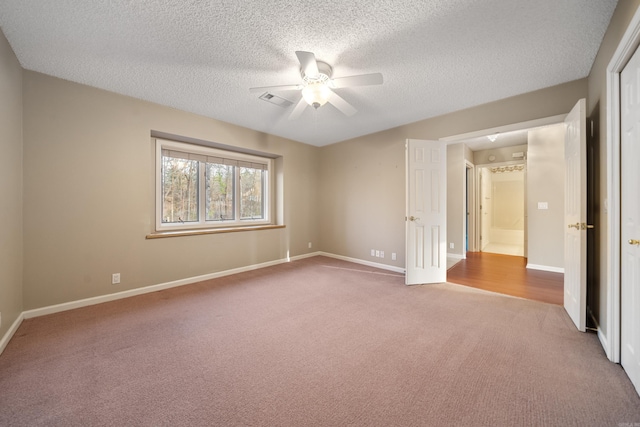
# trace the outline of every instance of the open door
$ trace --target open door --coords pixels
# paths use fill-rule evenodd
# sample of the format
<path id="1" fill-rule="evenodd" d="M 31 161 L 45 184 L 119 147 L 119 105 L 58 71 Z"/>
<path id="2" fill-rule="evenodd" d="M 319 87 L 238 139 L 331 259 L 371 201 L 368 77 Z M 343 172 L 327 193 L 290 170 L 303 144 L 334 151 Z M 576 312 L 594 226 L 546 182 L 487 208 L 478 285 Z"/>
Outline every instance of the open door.
<path id="1" fill-rule="evenodd" d="M 564 279 L 564 307 L 579 331 L 586 331 L 586 279 L 587 275 L 586 266 L 586 227 L 586 149 L 586 99 L 581 99 L 571 111 L 565 119 L 566 128 L 565 139 L 565 216 L 564 261 L 565 268 Z"/>
<path id="2" fill-rule="evenodd" d="M 407 173 L 406 188 L 406 285 L 416 284 L 439 283 L 446 281 L 446 142 L 437 141 L 407 140 L 406 147 L 406 169 Z"/>
<path id="3" fill-rule="evenodd" d="M 620 280 L 621 284 L 620 299 L 621 320 L 620 361 L 622 366 L 638 392 L 640 393 L 640 230 L 640 199 L 637 192 L 640 187 L 640 171 L 638 167 L 640 160 L 640 96 L 640 49 L 637 49 L 621 73 L 621 169 L 621 187 L 620 200 L 621 214 L 620 227 L 621 239 Z"/>

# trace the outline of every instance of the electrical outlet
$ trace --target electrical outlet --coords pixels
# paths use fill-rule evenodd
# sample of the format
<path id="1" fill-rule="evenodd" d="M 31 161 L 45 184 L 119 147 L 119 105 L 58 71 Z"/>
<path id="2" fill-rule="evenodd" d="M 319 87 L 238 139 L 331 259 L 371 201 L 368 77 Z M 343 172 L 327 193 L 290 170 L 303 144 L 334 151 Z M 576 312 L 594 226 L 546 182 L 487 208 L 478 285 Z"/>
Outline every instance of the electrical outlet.
<path id="1" fill-rule="evenodd" d="M 376 256 L 375 251 L 374 249 L 371 249 L 371 254 L 372 258 L 374 256 Z"/>
<path id="2" fill-rule="evenodd" d="M 119 284 L 121 280 L 120 273 L 116 273 L 112 274 L 112 284 Z"/>
<path id="3" fill-rule="evenodd" d="M 380 258 L 384 258 L 385 257 L 384 252 L 385 251 L 380 251 Z"/>
<path id="4" fill-rule="evenodd" d="M 450 243 L 450 249 L 454 249 L 454 243 Z"/>
<path id="5" fill-rule="evenodd" d="M 380 257 L 380 252 L 379 250 L 375 250 L 375 257 Z"/>
<path id="6" fill-rule="evenodd" d="M 308 248 L 312 248 L 312 242 L 309 242 L 308 244 Z"/>
<path id="7" fill-rule="evenodd" d="M 398 259 L 397 258 L 397 257 L 396 253 L 392 253 L 391 255 L 391 259 L 394 260 Z"/>

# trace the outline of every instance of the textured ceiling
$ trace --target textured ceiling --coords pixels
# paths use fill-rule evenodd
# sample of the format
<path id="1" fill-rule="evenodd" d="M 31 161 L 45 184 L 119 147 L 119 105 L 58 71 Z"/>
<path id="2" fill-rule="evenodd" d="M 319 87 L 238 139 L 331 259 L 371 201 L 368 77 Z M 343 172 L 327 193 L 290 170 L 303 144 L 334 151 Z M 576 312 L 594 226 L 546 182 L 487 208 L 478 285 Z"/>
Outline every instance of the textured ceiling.
<path id="1" fill-rule="evenodd" d="M 24 68 L 195 113 L 314 145 L 321 146 L 588 76 L 617 0 L 383 0 L 352 1 L 264 0 L 145 0 L 4 0 L 0 2 L 0 26 Z M 359 113 L 347 118 L 329 104 L 315 111 L 308 106 L 298 120 L 287 120 L 293 105 L 286 109 L 258 99 L 259 94 L 250 94 L 248 87 L 293 84 L 301 82 L 295 50 L 310 51 L 333 67 L 333 77 L 381 72 L 384 77 L 384 85 L 336 89 Z M 301 95 L 292 91 L 274 93 L 295 103 Z"/>

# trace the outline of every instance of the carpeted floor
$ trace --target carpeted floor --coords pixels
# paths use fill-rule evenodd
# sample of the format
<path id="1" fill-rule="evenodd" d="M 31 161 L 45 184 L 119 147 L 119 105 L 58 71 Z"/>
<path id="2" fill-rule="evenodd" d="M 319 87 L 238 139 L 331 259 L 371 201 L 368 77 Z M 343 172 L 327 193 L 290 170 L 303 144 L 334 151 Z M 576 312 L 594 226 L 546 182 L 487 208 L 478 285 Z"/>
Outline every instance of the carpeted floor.
<path id="1" fill-rule="evenodd" d="M 640 399 L 619 365 L 608 362 L 595 335 L 577 332 L 560 306 L 500 296 L 449 284 L 406 287 L 400 275 L 324 257 L 315 257 L 273 267 L 25 321 L 0 357 L 0 426 L 209 426 L 615 426 L 640 423 Z"/>

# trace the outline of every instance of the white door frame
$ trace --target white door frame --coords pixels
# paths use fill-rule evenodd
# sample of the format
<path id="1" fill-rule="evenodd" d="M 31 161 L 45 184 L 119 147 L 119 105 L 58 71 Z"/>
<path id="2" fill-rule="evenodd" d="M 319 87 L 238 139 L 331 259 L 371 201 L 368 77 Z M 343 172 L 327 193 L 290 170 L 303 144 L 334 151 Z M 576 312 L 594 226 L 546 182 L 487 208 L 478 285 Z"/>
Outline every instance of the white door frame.
<path id="1" fill-rule="evenodd" d="M 439 140 L 447 143 L 447 145 L 452 145 L 470 139 L 497 133 L 502 133 L 533 128 L 556 124 L 563 123 L 567 114 L 561 114 L 553 116 L 516 123 L 454 135 L 440 138 Z M 474 245 L 475 250 L 481 250 L 480 231 L 480 218 L 477 214 L 474 223 L 475 231 L 473 236 L 475 240 Z M 478 187 L 479 183 L 478 171 L 480 167 L 487 166 L 496 166 L 496 164 L 491 164 L 487 165 L 474 165 L 475 170 L 474 175 L 475 182 L 474 187 L 476 198 L 478 197 L 479 191 Z M 521 163 L 523 161 L 515 161 L 513 162 L 504 162 L 510 164 Z M 525 256 L 527 252 L 527 248 L 525 243 Z M 475 211 L 479 205 L 476 204 Z"/>
<path id="2" fill-rule="evenodd" d="M 476 174 L 474 164 L 467 160 L 465 160 L 465 186 L 464 190 L 465 198 L 465 209 L 468 210 L 468 215 L 465 211 L 465 217 L 463 237 L 467 239 L 467 245 L 463 252 L 463 258 L 466 258 L 466 252 L 470 251 L 474 252 L 476 247 L 476 184 Z"/>
<path id="3" fill-rule="evenodd" d="M 476 225 L 476 234 L 475 236 L 477 244 L 476 251 L 482 251 L 481 243 L 482 219 L 482 212 L 480 211 L 480 207 L 483 203 L 480 198 L 482 193 L 480 185 L 481 181 L 480 177 L 482 169 L 487 169 L 494 167 L 521 165 L 525 166 L 524 171 L 525 175 L 524 182 L 524 230 L 525 234 L 524 247 L 524 255 L 526 258 L 527 250 L 527 243 L 526 239 L 528 226 L 527 219 L 527 163 L 526 159 L 515 160 L 475 165 L 475 172 L 474 177 L 476 182 L 475 205 L 474 207 L 477 220 Z"/>
<path id="4" fill-rule="evenodd" d="M 606 70 L 607 112 L 607 187 L 608 203 L 605 199 L 605 210 L 608 204 L 608 218 L 607 222 L 608 238 L 607 265 L 608 272 L 607 291 L 607 320 L 608 330 L 606 334 L 598 326 L 598 336 L 607 356 L 612 362 L 620 363 L 620 336 L 621 332 L 620 315 L 620 291 L 621 281 L 620 263 L 621 257 L 620 242 L 620 216 L 621 212 L 620 199 L 620 193 L 621 183 L 620 179 L 621 163 L 620 158 L 621 138 L 620 121 L 621 117 L 620 106 L 620 74 L 640 44 L 640 9 L 637 9 Z"/>

